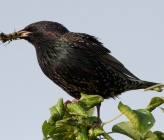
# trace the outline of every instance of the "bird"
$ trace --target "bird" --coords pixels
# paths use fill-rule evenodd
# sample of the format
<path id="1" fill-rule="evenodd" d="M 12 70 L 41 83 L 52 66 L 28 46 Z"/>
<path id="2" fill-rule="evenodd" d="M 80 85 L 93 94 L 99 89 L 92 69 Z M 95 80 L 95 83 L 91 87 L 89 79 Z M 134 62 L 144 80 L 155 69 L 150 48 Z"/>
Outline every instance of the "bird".
<path id="1" fill-rule="evenodd" d="M 38 62 L 44 74 L 67 93 L 78 100 L 81 96 L 80 93 L 83 93 L 91 95 L 99 95 L 106 99 L 110 98 L 114 98 L 124 92 L 132 90 L 143 89 L 150 87 L 157 84 L 157 83 L 141 80 L 129 71 L 121 62 L 111 55 L 111 51 L 104 46 L 97 38 L 91 35 L 85 33 L 71 32 L 65 27 L 61 24 L 57 22 L 47 21 L 41 21 L 30 24 L 23 29 L 8 35 L 9 38 L 5 39 L 5 35 L 1 33 L 1 40 L 4 42 L 8 40 L 13 40 L 18 38 L 26 40 L 32 44 L 36 50 L 36 54 Z M 97 107 L 98 119 L 100 116 L 100 103 Z"/>

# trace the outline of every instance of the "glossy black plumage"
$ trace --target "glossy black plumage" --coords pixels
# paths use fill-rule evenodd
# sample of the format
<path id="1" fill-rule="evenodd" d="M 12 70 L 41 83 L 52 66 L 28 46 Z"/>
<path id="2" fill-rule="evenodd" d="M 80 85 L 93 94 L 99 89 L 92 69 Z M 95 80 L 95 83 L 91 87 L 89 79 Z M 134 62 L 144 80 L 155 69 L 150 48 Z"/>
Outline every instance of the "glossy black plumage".
<path id="1" fill-rule="evenodd" d="M 104 45 L 94 37 L 87 34 L 70 32 L 65 27 L 60 24 L 55 22 L 46 21 L 42 21 L 31 24 L 24 28 L 21 32 L 28 32 L 28 35 L 19 37 L 31 42 L 35 47 L 38 60 L 40 66 L 45 75 L 51 79 L 55 83 L 72 96 L 76 98 L 80 98 L 80 93 L 92 94 L 96 94 L 100 95 L 105 98 L 114 97 L 126 91 L 131 90 L 146 88 L 157 83 L 143 81 L 139 79 L 135 76 L 128 70 L 124 66 L 124 65 L 111 55 L 109 50 L 103 46 Z"/>

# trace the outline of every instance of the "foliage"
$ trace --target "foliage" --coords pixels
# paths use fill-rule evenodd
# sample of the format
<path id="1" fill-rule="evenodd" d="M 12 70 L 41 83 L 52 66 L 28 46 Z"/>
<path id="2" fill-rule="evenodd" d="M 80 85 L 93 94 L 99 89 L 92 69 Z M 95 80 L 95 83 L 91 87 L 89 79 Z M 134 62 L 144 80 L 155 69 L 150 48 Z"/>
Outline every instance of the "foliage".
<path id="1" fill-rule="evenodd" d="M 97 117 L 88 115 L 87 111 L 102 102 L 103 102 L 103 98 L 101 96 L 95 95 L 88 95 L 82 94 L 82 95 L 81 99 L 77 102 L 73 102 L 68 104 L 63 105 L 63 99 L 59 99 L 57 104 L 51 108 L 50 109 L 50 116 L 49 120 L 44 122 L 42 128 L 44 138 L 42 139 L 47 140 L 98 140 L 102 139 L 113 140 L 113 138 L 109 135 L 112 133 L 116 133 L 125 135 L 133 139 L 134 140 L 164 140 L 164 133 L 160 131 L 158 131 L 152 132 L 151 129 L 155 123 L 155 119 L 152 114 L 151 112 L 157 107 L 163 104 L 164 103 L 164 99 L 159 97 L 155 97 L 153 98 L 145 109 L 132 110 L 130 107 L 120 102 L 118 106 L 119 111 L 120 110 L 121 114 L 117 117 L 107 122 L 100 125 L 96 125 L 97 119 Z M 104 125 L 108 124 L 112 121 L 121 116 L 122 114 L 126 116 L 129 120 L 129 121 L 119 123 L 114 125 L 111 132 L 105 132 L 103 128 Z M 162 111 L 161 110 L 161 114 L 164 108 L 160 107 Z"/>

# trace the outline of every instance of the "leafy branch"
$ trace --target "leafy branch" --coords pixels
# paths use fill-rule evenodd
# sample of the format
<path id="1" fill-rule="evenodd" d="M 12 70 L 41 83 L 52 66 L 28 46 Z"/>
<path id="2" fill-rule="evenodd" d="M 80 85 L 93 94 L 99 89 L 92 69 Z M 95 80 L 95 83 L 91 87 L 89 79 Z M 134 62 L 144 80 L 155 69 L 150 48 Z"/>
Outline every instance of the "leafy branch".
<path id="1" fill-rule="evenodd" d="M 155 119 L 151 112 L 157 107 L 164 103 L 164 98 L 158 97 L 153 98 L 145 109 L 132 110 L 130 107 L 120 102 L 117 108 L 120 110 L 121 114 L 114 118 L 106 122 L 101 125 L 94 125 L 97 121 L 97 117 L 88 115 L 88 111 L 95 106 L 103 101 L 103 97 L 96 95 L 91 95 L 81 94 L 81 99 L 77 102 L 73 102 L 66 105 L 63 104 L 63 98 L 59 99 L 57 104 L 50 108 L 50 116 L 49 120 L 44 122 L 42 128 L 44 139 L 45 140 L 98 140 L 102 139 L 113 140 L 113 138 L 109 135 L 112 133 L 116 133 L 125 135 L 135 140 L 164 140 L 164 133 L 160 131 L 151 132 L 151 129 L 155 123 Z M 122 115 L 123 114 L 130 120 L 128 121 L 119 123 L 114 125 L 111 132 L 105 132 L 103 126 L 108 124 L 116 119 Z M 161 106 L 161 110 L 164 110 Z"/>

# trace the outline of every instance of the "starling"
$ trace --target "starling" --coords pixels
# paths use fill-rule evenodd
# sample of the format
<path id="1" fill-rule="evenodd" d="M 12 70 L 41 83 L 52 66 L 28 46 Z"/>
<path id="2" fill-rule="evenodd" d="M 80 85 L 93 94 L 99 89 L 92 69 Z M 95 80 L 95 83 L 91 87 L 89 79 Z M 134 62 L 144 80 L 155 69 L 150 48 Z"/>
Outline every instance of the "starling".
<path id="1" fill-rule="evenodd" d="M 134 75 L 127 69 L 125 68 L 123 64 L 111 55 L 109 50 L 103 46 L 103 45 L 96 37 L 83 33 L 79 33 L 71 32 L 65 27 L 59 23 L 55 22 L 47 21 L 41 21 L 39 22 L 33 23 L 27 26 L 23 29 L 17 32 L 7 35 L 1 33 L 1 38 L 2 42 L 19 38 L 24 39 L 33 44 L 36 50 L 37 59 L 40 66 L 44 74 L 65 91 L 74 98 L 79 99 L 80 97 L 80 93 L 100 95 L 105 99 L 109 98 L 113 98 L 126 91 L 139 89 L 143 89 L 158 84 L 156 83 L 141 80 Z M 99 115 L 99 106 L 97 106 L 98 110 L 98 117 Z"/>

